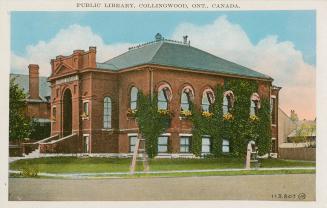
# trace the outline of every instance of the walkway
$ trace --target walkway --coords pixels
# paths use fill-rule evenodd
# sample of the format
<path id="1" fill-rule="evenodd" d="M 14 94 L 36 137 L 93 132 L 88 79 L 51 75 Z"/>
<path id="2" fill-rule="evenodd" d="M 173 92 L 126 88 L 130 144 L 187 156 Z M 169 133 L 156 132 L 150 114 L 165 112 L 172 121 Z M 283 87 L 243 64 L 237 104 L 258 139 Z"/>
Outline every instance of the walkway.
<path id="1" fill-rule="evenodd" d="M 51 177 L 62 178 L 69 178 L 73 179 L 80 178 L 84 178 L 105 177 L 109 177 L 111 178 L 115 176 L 122 176 L 129 175 L 129 172 L 106 172 L 104 173 L 57 173 L 59 174 L 53 173 L 38 173 L 39 176 Z M 135 171 L 135 174 L 159 174 L 180 173 L 191 173 L 212 172 L 221 172 L 246 171 L 246 169 L 242 168 L 243 169 L 237 168 L 234 168 L 230 169 L 214 169 L 192 170 L 182 170 L 160 171 L 150 171 L 146 172 L 140 171 Z M 287 167 L 283 168 L 253 168 L 250 170 L 257 170 L 261 171 L 270 170 L 274 171 L 283 170 L 315 170 L 315 167 Z M 20 173 L 20 171 L 9 170 L 9 173 Z"/>

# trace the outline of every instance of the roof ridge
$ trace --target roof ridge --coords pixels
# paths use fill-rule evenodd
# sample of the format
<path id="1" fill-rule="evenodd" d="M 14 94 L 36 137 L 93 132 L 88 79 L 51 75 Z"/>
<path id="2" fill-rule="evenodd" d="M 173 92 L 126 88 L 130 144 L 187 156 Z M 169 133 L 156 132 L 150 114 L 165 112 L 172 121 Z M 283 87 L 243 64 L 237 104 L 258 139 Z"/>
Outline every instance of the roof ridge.
<path id="1" fill-rule="evenodd" d="M 152 62 L 154 58 L 155 57 L 162 46 L 164 42 L 165 41 L 160 41 L 160 44 L 156 50 L 151 58 L 150 57 L 149 63 L 153 63 Z"/>
<path id="2" fill-rule="evenodd" d="M 160 43 L 160 47 L 156 50 L 158 50 L 161 46 L 163 44 L 159 42 L 163 42 L 161 41 L 155 41 L 150 44 L 143 45 L 142 47 L 139 47 L 127 50 L 127 51 L 121 54 L 111 58 L 102 63 L 99 64 L 107 64 L 105 63 L 111 60 L 115 59 L 128 53 L 138 50 L 151 45 L 155 45 L 155 44 Z M 118 67 L 113 64 L 110 64 L 116 67 Z"/>

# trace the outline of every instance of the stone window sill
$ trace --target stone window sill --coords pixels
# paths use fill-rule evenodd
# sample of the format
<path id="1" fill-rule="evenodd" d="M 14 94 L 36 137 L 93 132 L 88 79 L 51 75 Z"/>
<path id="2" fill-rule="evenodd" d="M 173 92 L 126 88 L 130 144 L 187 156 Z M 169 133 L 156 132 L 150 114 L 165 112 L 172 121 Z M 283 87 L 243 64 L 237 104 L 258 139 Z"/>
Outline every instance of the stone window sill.
<path id="1" fill-rule="evenodd" d="M 112 132 L 114 130 L 111 128 L 103 128 L 102 131 Z"/>

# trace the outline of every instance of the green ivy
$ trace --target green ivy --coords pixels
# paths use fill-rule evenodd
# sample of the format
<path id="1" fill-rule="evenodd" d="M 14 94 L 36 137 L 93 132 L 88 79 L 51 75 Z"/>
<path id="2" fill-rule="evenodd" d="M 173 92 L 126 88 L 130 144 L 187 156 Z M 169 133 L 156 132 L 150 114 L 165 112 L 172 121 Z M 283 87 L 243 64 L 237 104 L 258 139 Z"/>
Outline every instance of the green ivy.
<path id="1" fill-rule="evenodd" d="M 210 107 L 211 116 L 203 117 L 201 108 L 191 103 L 191 109 L 192 115 L 190 118 L 193 124 L 192 133 L 192 137 L 191 152 L 197 156 L 201 156 L 202 138 L 203 135 L 210 135 L 211 139 L 211 152 L 214 157 L 218 157 L 222 155 L 222 139 L 228 139 L 230 143 L 230 155 L 237 157 L 243 157 L 246 152 L 246 148 L 249 141 L 254 140 L 258 146 L 259 154 L 262 155 L 269 152 L 271 143 L 271 134 L 270 107 L 269 98 L 261 97 L 261 106 L 257 114 L 258 120 L 254 121 L 250 120 L 250 98 L 253 93 L 258 91 L 258 83 L 254 81 L 238 79 L 226 79 L 224 86 L 218 85 L 215 90 L 215 102 Z M 158 149 L 158 137 L 167 130 L 170 125 L 171 114 L 163 115 L 158 112 L 156 92 L 154 97 L 139 92 L 138 97 L 138 109 L 136 113 L 136 117 L 140 132 L 146 141 L 146 150 L 149 157 L 152 158 L 157 155 Z M 234 117 L 229 120 L 224 120 L 222 107 L 223 101 L 223 92 L 231 89 L 235 96 L 234 106 L 230 112 Z"/>
<path id="2" fill-rule="evenodd" d="M 170 125 L 171 116 L 170 114 L 164 115 L 158 112 L 157 102 L 158 104 L 156 93 L 151 99 L 151 95 L 144 95 L 143 92 L 138 92 L 138 106 L 136 114 L 136 120 L 138 124 L 140 132 L 145 140 L 145 149 L 150 159 L 156 156 L 158 152 L 158 138 L 161 134 L 165 132 Z"/>
<path id="3" fill-rule="evenodd" d="M 270 101 L 268 98 L 265 98 L 261 99 L 261 108 L 259 109 L 258 116 L 260 120 L 257 126 L 256 132 L 258 132 L 258 137 L 256 141 L 257 142 L 259 154 L 263 155 L 269 152 L 271 148 L 271 122 L 270 105 Z"/>
<path id="4" fill-rule="evenodd" d="M 197 109 L 193 104 L 191 105 L 192 117 L 191 119 L 193 124 L 192 133 L 192 147 L 191 145 L 192 153 L 197 156 L 201 156 L 202 136 L 205 135 L 210 135 L 212 144 L 212 148 L 211 152 L 216 156 L 220 155 L 222 147 L 221 148 L 222 142 L 222 138 L 221 134 L 223 129 L 223 115 L 221 103 L 223 102 L 223 87 L 217 86 L 215 93 L 215 103 L 210 107 L 210 111 L 213 115 L 210 117 L 206 117 L 202 116 L 201 109 Z"/>
<path id="5" fill-rule="evenodd" d="M 217 157 L 222 155 L 222 139 L 228 139 L 230 143 L 230 154 L 236 157 L 243 157 L 246 152 L 246 148 L 249 141 L 252 140 L 256 141 L 260 154 L 262 155 L 269 152 L 271 141 L 270 110 L 269 99 L 265 98 L 261 98 L 261 107 L 258 112 L 258 121 L 253 121 L 249 119 L 251 102 L 250 101 L 251 94 L 258 91 L 258 83 L 255 81 L 236 79 L 226 79 L 224 86 L 217 86 L 215 90 L 215 103 L 210 108 L 213 115 L 209 118 L 201 116 L 201 110 L 192 105 L 193 140 L 192 147 L 192 152 L 199 157 L 201 154 L 201 141 L 203 135 L 211 135 L 212 148 L 211 151 L 213 156 Z M 223 91 L 231 90 L 234 94 L 235 98 L 234 106 L 230 112 L 234 117 L 230 120 L 224 120 L 223 117 L 222 107 L 223 101 Z"/>

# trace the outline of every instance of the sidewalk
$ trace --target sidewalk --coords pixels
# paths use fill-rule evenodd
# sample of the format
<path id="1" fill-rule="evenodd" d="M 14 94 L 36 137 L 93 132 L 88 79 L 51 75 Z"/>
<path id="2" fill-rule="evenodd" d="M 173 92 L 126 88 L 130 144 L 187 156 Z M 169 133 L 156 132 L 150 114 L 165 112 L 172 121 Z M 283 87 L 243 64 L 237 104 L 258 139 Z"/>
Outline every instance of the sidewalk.
<path id="1" fill-rule="evenodd" d="M 314 170 L 317 168 L 313 167 L 293 167 L 289 168 L 286 167 L 282 168 L 252 168 L 249 170 L 243 168 L 221 169 L 213 169 L 191 170 L 183 170 L 161 171 L 150 171 L 146 172 L 140 171 L 135 171 L 135 174 L 160 174 L 179 173 L 191 173 L 212 172 L 226 172 L 247 171 L 254 170 L 258 171 L 273 170 L 279 171 L 277 170 Z M 38 173 L 38 176 L 52 177 L 67 178 L 73 179 L 90 178 L 96 177 L 115 176 L 126 176 L 131 174 L 128 172 L 105 172 L 103 173 L 51 173 Z M 9 173 L 14 173 L 19 174 L 20 172 L 21 171 L 9 170 Z"/>

